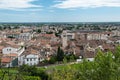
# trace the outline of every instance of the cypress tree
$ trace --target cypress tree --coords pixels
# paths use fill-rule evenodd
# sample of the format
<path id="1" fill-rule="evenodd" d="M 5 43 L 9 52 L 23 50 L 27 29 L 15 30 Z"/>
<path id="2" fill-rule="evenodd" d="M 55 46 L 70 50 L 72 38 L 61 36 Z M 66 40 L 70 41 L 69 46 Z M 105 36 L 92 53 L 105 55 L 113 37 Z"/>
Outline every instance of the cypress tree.
<path id="1" fill-rule="evenodd" d="M 63 61 L 64 55 L 64 51 L 59 47 L 58 46 L 57 55 L 57 61 Z"/>

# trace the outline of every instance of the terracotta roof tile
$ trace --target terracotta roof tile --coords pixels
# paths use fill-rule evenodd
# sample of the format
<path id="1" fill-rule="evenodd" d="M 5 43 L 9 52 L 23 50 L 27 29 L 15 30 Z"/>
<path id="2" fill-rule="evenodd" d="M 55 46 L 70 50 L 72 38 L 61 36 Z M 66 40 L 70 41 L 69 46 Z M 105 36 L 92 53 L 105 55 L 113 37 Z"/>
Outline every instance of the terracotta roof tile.
<path id="1" fill-rule="evenodd" d="M 12 53 L 10 54 L 3 55 L 6 56 L 13 57 L 17 57 L 18 55 L 19 54 Z"/>
<path id="2" fill-rule="evenodd" d="M 4 63 L 9 63 L 13 60 L 9 57 L 3 57 L 2 59 L 1 57 L 1 62 Z"/>

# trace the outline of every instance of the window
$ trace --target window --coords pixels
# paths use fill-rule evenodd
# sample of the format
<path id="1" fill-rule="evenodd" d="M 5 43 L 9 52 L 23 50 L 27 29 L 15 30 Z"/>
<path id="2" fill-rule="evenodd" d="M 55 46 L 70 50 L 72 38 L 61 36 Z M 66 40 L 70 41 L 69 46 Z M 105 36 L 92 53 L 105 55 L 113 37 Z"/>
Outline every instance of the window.
<path id="1" fill-rule="evenodd" d="M 29 59 L 26 60 L 29 61 Z"/>
<path id="2" fill-rule="evenodd" d="M 63 35 L 63 37 L 66 37 L 66 35 Z"/>
<path id="3" fill-rule="evenodd" d="M 7 49 L 7 51 L 11 51 L 11 49 Z"/>
<path id="4" fill-rule="evenodd" d="M 8 50 L 11 51 L 11 49 Z"/>

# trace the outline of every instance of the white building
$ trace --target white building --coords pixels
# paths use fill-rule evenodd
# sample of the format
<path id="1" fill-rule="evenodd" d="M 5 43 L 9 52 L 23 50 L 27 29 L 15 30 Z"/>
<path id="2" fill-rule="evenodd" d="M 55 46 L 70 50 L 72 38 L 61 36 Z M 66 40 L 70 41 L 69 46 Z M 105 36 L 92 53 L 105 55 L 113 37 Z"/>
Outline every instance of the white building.
<path id="1" fill-rule="evenodd" d="M 33 33 L 21 33 L 20 35 L 19 33 L 18 39 L 27 40 L 31 40 L 33 37 Z"/>
<path id="2" fill-rule="evenodd" d="M 120 44 L 120 40 L 117 40 L 116 43 Z"/>
<path id="3" fill-rule="evenodd" d="M 78 31 L 77 33 L 77 37 L 83 40 L 83 39 L 88 40 L 109 40 L 107 39 L 113 36 L 113 32 L 106 31 L 108 32 L 100 31 Z"/>
<path id="4" fill-rule="evenodd" d="M 19 65 L 27 64 L 30 65 L 37 65 L 39 62 L 39 57 L 38 59 L 39 56 L 35 54 L 30 54 L 26 55 L 20 56 L 18 60 L 20 61 L 18 61 Z"/>
<path id="5" fill-rule="evenodd" d="M 108 39 L 108 35 L 103 34 L 99 33 L 91 33 L 93 34 L 89 33 L 91 34 L 87 34 L 87 40 L 107 40 Z"/>
<path id="6" fill-rule="evenodd" d="M 2 49 L 2 54 L 8 54 L 15 53 L 19 56 L 20 55 L 25 51 L 24 47 L 16 46 L 9 46 Z"/>
<path id="7" fill-rule="evenodd" d="M 18 64 L 19 66 L 24 64 L 31 65 L 29 66 L 34 65 L 40 64 L 38 63 L 44 60 L 45 59 L 41 57 L 38 51 L 31 49 L 28 51 L 26 51 L 18 57 Z"/>
<path id="8" fill-rule="evenodd" d="M 113 36 L 120 36 L 120 31 L 116 30 L 115 31 L 111 31 L 113 32 Z"/>
<path id="9" fill-rule="evenodd" d="M 17 39 L 27 40 L 31 40 L 33 38 L 34 34 L 34 33 L 25 32 L 27 33 L 22 33 L 18 32 L 20 33 L 16 33 L 12 32 L 14 33 L 8 33 L 7 32 L 6 37 L 13 37 Z"/>

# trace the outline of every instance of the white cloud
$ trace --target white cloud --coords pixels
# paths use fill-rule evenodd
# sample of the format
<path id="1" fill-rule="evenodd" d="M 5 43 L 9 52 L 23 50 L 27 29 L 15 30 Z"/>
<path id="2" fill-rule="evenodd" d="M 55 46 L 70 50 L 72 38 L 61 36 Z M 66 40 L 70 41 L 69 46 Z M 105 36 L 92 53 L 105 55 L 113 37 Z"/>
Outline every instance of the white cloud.
<path id="1" fill-rule="evenodd" d="M 34 11 L 32 12 L 37 11 L 42 11 L 44 9 L 11 9 L 9 10 L 20 11 Z"/>
<path id="2" fill-rule="evenodd" d="M 34 8 L 38 8 L 42 6 L 35 5 L 30 2 L 33 2 L 37 0 L 0 0 L 0 9 L 6 9 L 17 10 L 21 9 Z"/>
<path id="3" fill-rule="evenodd" d="M 64 8 L 66 9 L 69 8 L 67 9 L 74 8 L 89 8 L 102 7 L 120 7 L 120 0 L 58 0 L 60 1 L 56 3 L 58 4 L 56 4 L 52 7 L 60 8 Z"/>

